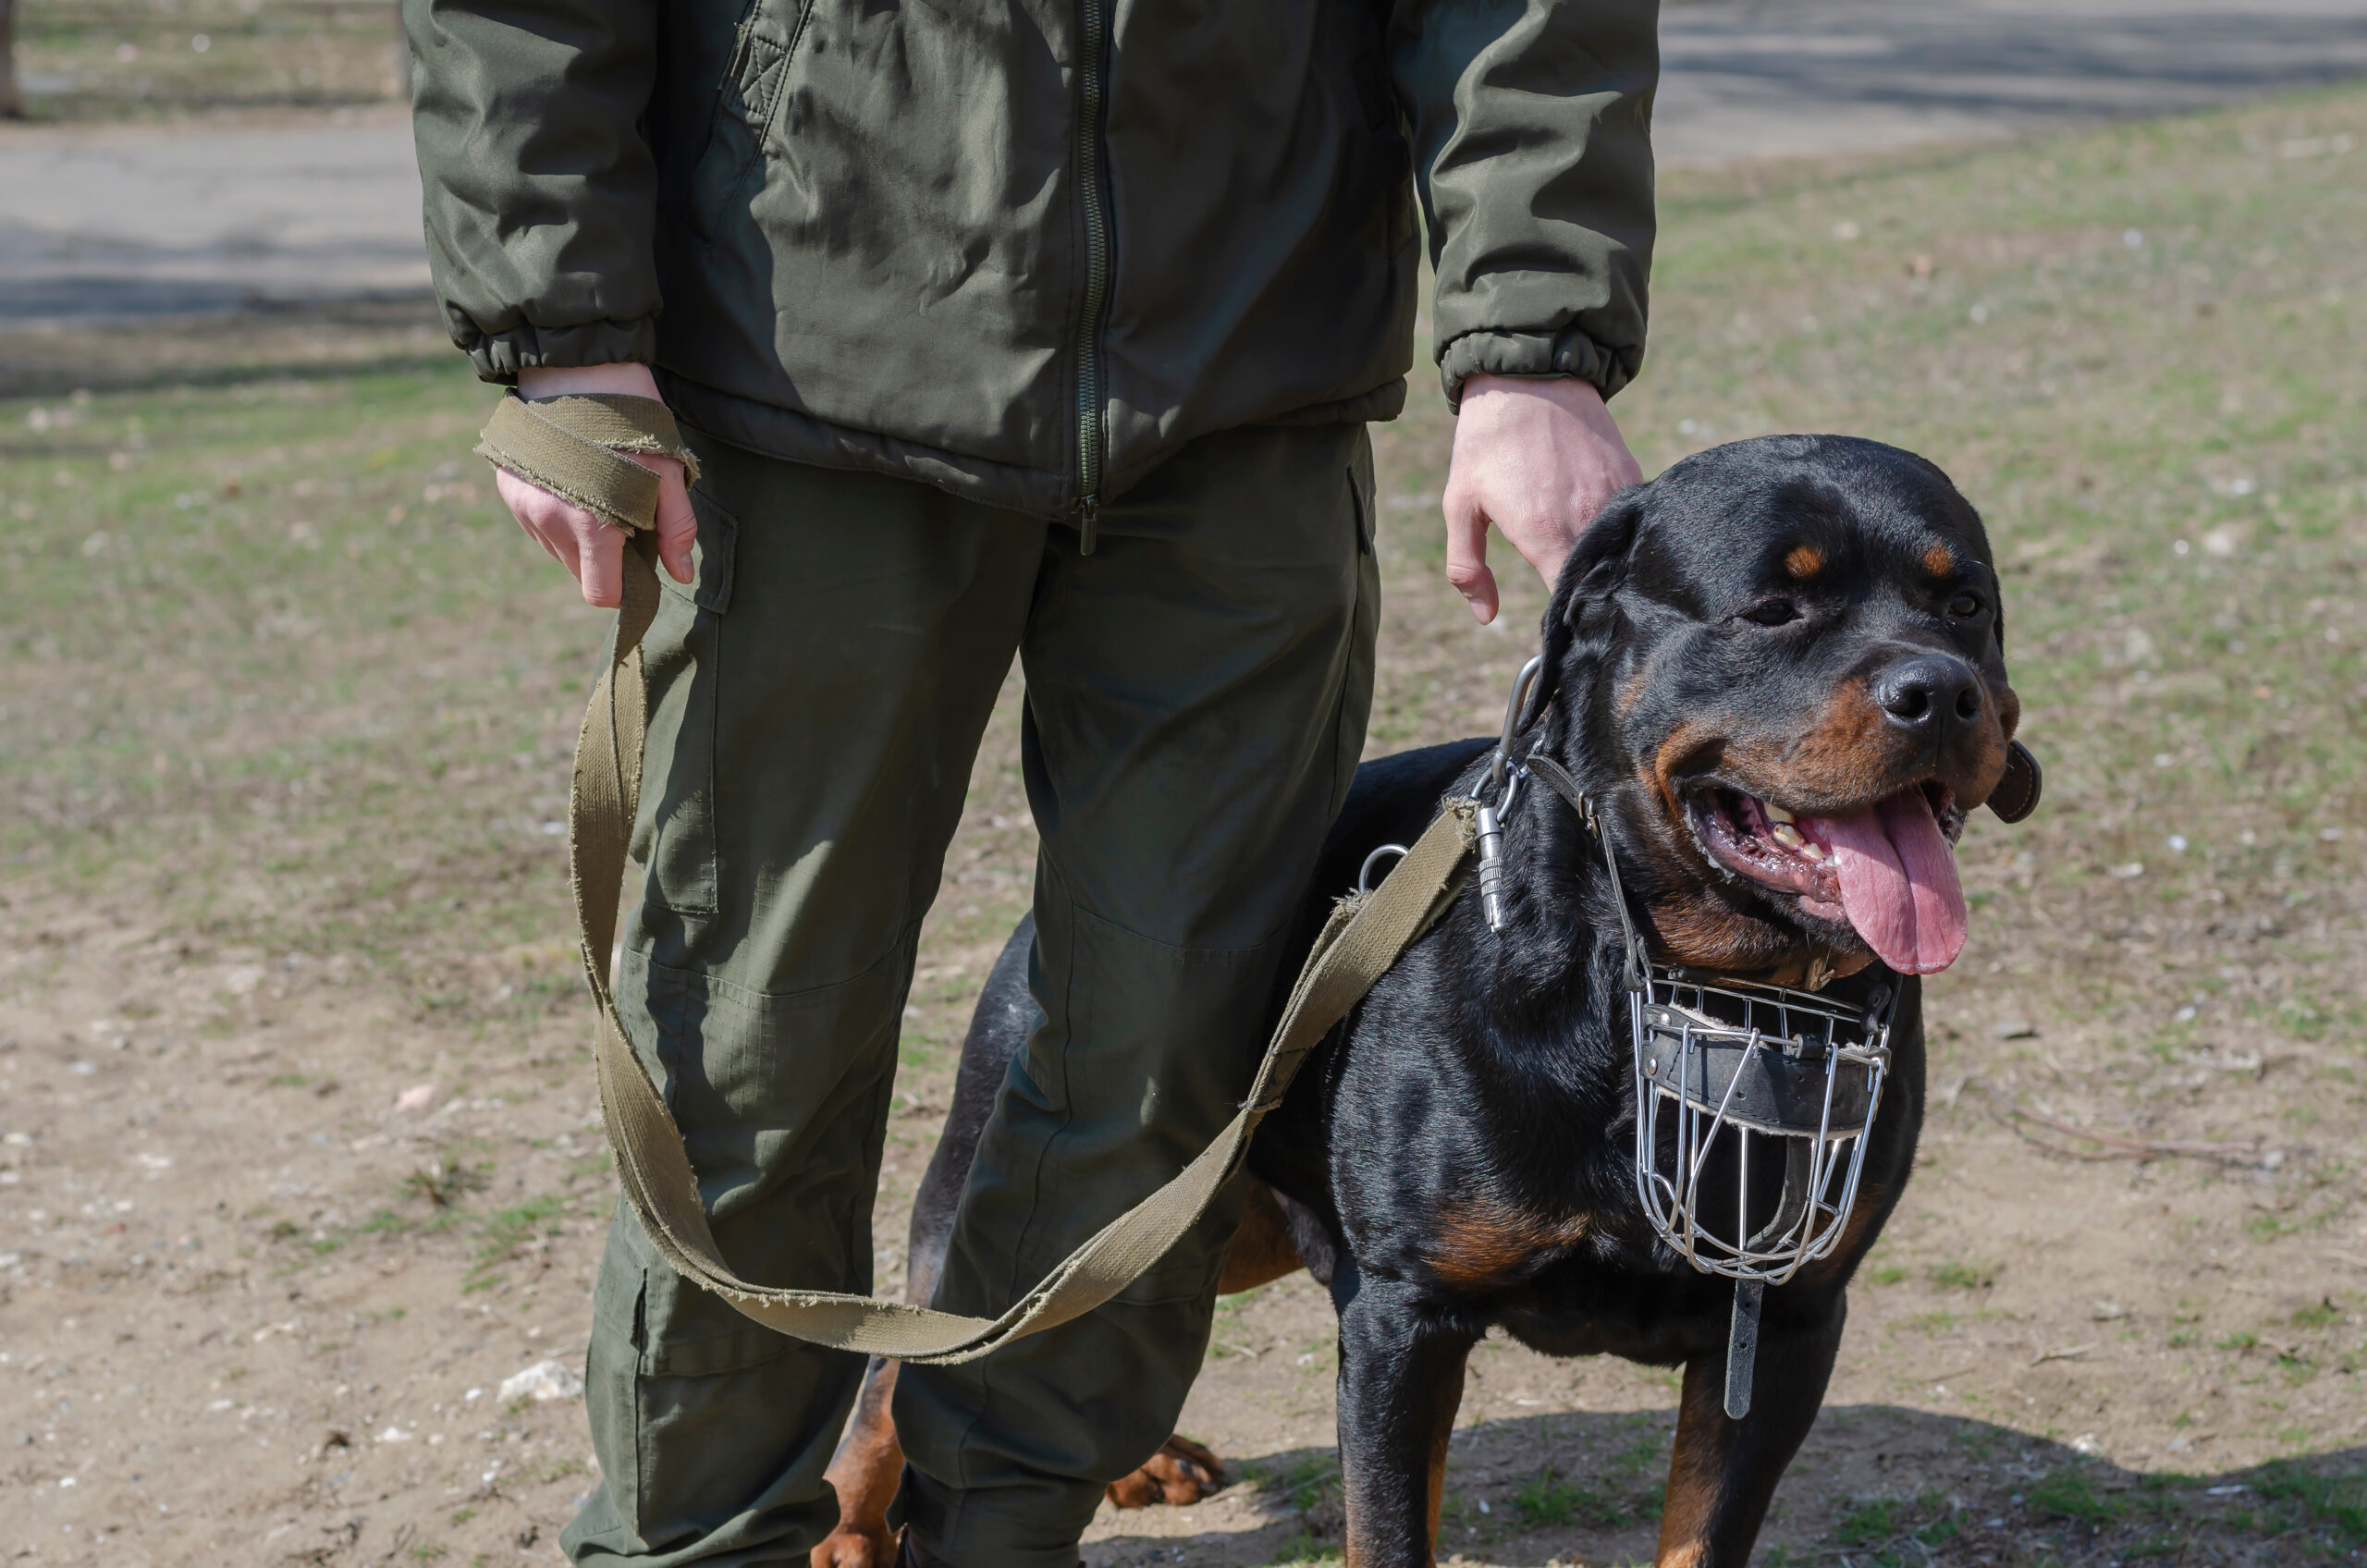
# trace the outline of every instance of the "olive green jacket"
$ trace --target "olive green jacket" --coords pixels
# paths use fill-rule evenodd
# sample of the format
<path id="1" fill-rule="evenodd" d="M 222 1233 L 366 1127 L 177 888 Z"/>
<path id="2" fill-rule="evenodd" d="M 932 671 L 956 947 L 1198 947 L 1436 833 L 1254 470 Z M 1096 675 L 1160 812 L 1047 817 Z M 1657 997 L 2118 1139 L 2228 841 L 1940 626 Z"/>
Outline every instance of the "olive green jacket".
<path id="1" fill-rule="evenodd" d="M 1653 204 L 1648 120 L 1657 75 L 1656 0 L 405 0 L 430 260 L 454 337 L 490 381 L 533 367 L 647 361 L 682 415 L 732 444 L 791 459 L 903 473 L 986 502 L 1058 518 L 1118 495 L 1193 437 L 1245 423 L 1384 420 L 1402 409 L 1416 313 L 1419 193 L 1435 271 L 1434 348 L 1451 399 L 1470 374 L 1580 375 L 1613 393 L 1635 374 L 1643 349 Z"/>

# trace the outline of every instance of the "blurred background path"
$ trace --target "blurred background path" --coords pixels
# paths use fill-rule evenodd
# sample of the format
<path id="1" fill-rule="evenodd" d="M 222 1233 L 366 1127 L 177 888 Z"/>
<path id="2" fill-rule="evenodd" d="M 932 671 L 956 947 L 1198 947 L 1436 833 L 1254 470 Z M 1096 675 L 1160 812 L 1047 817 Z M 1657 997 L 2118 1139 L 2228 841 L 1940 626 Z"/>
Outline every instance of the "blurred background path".
<path id="1" fill-rule="evenodd" d="M 2067 121 L 2193 108 L 2239 96 L 2367 74 L 2367 2 L 2342 0 L 1707 0 L 1667 6 L 1662 22 L 1667 73 L 1656 116 L 1661 156 L 1673 165 L 1883 151 L 1920 142 L 1998 138 Z M 0 133 L 0 325 L 207 312 L 272 303 L 419 296 L 426 283 L 410 134 L 399 112 L 388 106 L 268 125 L 11 129 Z"/>
<path id="2" fill-rule="evenodd" d="M 1656 144 L 1664 164 L 1694 164 L 1884 151 L 1923 142 L 2002 138 L 2067 122 L 2195 109 L 2248 95 L 2367 75 L 2367 5 L 2355 0 L 1763 0 L 1664 4 L 1662 29 L 1665 75 L 1655 115 Z"/>

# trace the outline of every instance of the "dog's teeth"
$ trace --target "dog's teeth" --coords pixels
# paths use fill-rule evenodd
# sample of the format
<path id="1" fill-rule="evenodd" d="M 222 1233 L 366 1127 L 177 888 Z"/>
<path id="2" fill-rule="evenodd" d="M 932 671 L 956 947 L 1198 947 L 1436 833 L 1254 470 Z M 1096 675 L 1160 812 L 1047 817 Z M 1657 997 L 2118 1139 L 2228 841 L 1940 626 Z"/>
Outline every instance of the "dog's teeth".
<path id="1" fill-rule="evenodd" d="M 1813 862 L 1822 862 L 1827 858 L 1824 851 L 1812 840 L 1804 840 L 1799 851 Z"/>
<path id="2" fill-rule="evenodd" d="M 1761 808 L 1765 815 L 1772 822 L 1779 824 L 1790 824 L 1796 821 L 1795 815 L 1784 808 L 1772 802 L 1761 802 Z"/>
<path id="3" fill-rule="evenodd" d="M 1809 845 L 1809 840 L 1788 821 L 1779 821 L 1772 829 L 1771 836 L 1776 842 L 1795 851 L 1801 851 Z"/>

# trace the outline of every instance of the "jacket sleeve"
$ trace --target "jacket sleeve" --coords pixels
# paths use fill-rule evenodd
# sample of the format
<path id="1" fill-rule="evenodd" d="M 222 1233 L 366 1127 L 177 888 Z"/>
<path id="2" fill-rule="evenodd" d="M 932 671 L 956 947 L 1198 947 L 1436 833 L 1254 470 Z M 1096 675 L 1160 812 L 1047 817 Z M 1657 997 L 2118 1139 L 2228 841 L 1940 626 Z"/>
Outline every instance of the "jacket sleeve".
<path id="1" fill-rule="evenodd" d="M 424 224 L 434 284 L 455 342 L 470 354 L 484 380 L 510 383 L 524 367 L 567 367 L 651 359 L 660 299 L 653 257 L 656 166 L 640 129 L 653 86 L 659 19 L 657 0 L 403 0 L 406 30 L 415 62 L 413 123 L 423 184 Z"/>
<path id="2" fill-rule="evenodd" d="M 1434 351 L 1451 405 L 1471 374 L 1580 376 L 1611 396 L 1635 377 L 1644 353 L 1649 272 L 1655 222 L 1650 117 L 1659 70 L 1657 0 L 1395 0 L 1387 40 L 1393 85 L 1407 120 L 1435 276 Z"/>

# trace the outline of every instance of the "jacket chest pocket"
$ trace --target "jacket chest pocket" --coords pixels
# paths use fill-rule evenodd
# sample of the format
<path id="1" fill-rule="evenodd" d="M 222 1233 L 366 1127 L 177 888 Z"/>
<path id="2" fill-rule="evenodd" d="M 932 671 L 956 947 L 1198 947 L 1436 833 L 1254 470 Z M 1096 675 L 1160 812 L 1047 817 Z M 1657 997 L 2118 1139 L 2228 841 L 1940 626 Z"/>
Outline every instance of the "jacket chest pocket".
<path id="1" fill-rule="evenodd" d="M 739 28 L 719 90 L 706 144 L 691 176 L 691 218 L 701 239 L 712 240 L 733 202 L 742 197 L 760 168 L 766 141 L 776 120 L 789 66 L 813 10 L 814 0 L 755 0 Z"/>

